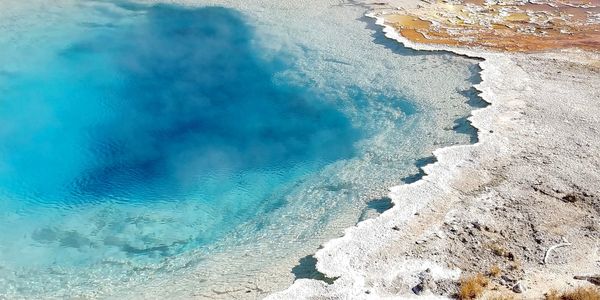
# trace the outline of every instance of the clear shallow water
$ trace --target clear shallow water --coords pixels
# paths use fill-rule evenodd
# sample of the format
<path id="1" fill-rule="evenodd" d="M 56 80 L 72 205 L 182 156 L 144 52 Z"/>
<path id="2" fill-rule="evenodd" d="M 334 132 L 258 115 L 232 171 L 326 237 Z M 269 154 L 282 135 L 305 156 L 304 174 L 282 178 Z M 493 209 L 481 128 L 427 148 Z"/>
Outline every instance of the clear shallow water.
<path id="1" fill-rule="evenodd" d="M 351 67 L 354 63 L 312 57 L 311 45 L 301 45 L 302 55 L 284 50 L 273 51 L 255 31 L 241 11 L 217 7 L 188 9 L 175 6 L 144 6 L 88 1 L 61 1 L 54 5 L 36 2 L 32 7 L 14 2 L 0 23 L 0 29 L 9 34 L 0 35 L 0 114 L 0 195 L 0 289 L 8 295 L 51 295 L 60 296 L 114 294 L 118 288 L 145 286 L 144 280 L 183 278 L 171 276 L 182 269 L 201 273 L 200 280 L 192 280 L 196 290 L 211 290 L 200 284 L 218 271 L 226 284 L 262 271 L 266 261 L 296 260 L 294 249 L 301 245 L 312 250 L 334 232 L 357 220 L 367 201 L 385 194 L 387 188 L 415 170 L 413 165 L 435 137 L 418 122 L 432 123 L 414 100 L 399 97 L 396 90 L 384 91 L 374 81 L 367 90 L 356 71 L 357 82 L 348 82 L 331 76 L 325 85 L 313 76 L 332 73 L 320 64 L 324 61 Z M 451 144 L 457 141 L 443 137 L 441 144 Z"/>

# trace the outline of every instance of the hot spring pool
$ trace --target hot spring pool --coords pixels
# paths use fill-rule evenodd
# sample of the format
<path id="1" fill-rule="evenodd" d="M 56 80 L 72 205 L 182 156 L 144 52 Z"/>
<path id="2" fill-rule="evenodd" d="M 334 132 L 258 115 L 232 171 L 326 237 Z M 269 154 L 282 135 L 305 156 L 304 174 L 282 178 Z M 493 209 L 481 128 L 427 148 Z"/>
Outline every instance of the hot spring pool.
<path id="1" fill-rule="evenodd" d="M 0 176 L 0 297 L 63 297 L 119 295 L 131 290 L 167 286 L 172 282 L 200 281 L 173 289 L 173 294 L 187 297 L 186 290 L 208 291 L 210 286 L 236 285 L 245 276 L 268 273 L 281 276 L 272 264 L 291 270 L 290 261 L 295 261 L 369 212 L 366 203 L 384 197 L 386 188 L 417 172 L 413 163 L 436 146 L 465 142 L 470 137 L 445 130 L 438 123 L 451 122 L 468 114 L 468 105 L 457 90 L 468 88 L 473 63 L 458 59 L 448 72 L 461 73 L 456 85 L 441 88 L 453 90 L 457 105 L 442 117 L 430 113 L 426 103 L 370 81 L 384 80 L 380 75 L 363 82 L 358 73 L 354 82 L 331 75 L 340 72 L 320 65 L 325 60 L 306 44 L 298 48 L 264 41 L 279 40 L 284 29 L 274 29 L 273 37 L 265 33 L 257 12 L 223 6 L 186 7 L 166 4 L 146 5 L 113 1 L 58 1 L 52 4 L 35 1 L 28 3 L 7 3 L 0 22 Z M 424 66 L 454 58 L 422 56 Z M 352 59 L 341 62 L 353 66 Z"/>

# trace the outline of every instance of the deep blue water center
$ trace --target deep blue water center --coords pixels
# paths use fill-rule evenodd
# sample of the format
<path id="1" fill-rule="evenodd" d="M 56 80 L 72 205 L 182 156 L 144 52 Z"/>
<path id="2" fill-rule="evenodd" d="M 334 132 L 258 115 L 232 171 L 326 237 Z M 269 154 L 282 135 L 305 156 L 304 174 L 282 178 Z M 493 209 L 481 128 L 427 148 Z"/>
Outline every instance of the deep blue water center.
<path id="1" fill-rule="evenodd" d="M 88 24 L 78 40 L 68 41 L 42 66 L 30 66 L 23 72 L 9 78 L 0 78 L 3 93 L 0 111 L 1 129 L 0 186 L 3 196 L 20 202 L 21 206 L 36 205 L 65 207 L 110 201 L 119 203 L 140 204 L 156 201 L 175 201 L 192 198 L 209 203 L 216 203 L 235 186 L 244 185 L 249 192 L 236 193 L 239 202 L 260 202 L 279 185 L 316 170 L 333 161 L 353 155 L 353 144 L 361 135 L 330 100 L 310 88 L 274 80 L 274 74 L 283 71 L 289 64 L 285 59 L 267 60 L 262 56 L 251 29 L 238 12 L 222 8 L 186 9 L 172 6 L 132 7 L 128 10 L 143 12 L 136 22 L 109 24 Z M 279 177 L 271 184 L 261 182 L 257 192 L 253 190 L 254 178 L 270 181 L 273 172 Z M 215 182 L 222 183 L 224 188 L 214 187 Z"/>

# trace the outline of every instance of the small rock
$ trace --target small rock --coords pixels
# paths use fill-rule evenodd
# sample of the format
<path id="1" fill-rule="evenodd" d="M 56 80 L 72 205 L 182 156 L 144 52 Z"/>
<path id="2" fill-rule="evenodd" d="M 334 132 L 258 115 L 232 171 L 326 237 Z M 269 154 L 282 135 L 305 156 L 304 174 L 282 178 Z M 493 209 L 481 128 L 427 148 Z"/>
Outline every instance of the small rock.
<path id="1" fill-rule="evenodd" d="M 421 282 L 412 288 L 412 290 L 416 295 L 420 295 L 425 292 L 426 288 L 424 284 Z"/>
<path id="2" fill-rule="evenodd" d="M 586 280 L 591 283 L 595 285 L 599 285 L 600 287 L 600 275 L 593 275 L 589 276 L 574 276 L 574 279 L 581 280 Z"/>
<path id="3" fill-rule="evenodd" d="M 526 288 L 523 282 L 519 281 L 512 287 L 513 292 L 518 293 L 522 293 L 526 291 Z"/>
<path id="4" fill-rule="evenodd" d="M 514 261 L 515 260 L 515 256 L 512 252 L 509 252 L 505 255 L 510 261 Z"/>
<path id="5" fill-rule="evenodd" d="M 561 198 L 566 202 L 573 203 L 578 201 L 579 199 L 578 195 L 574 194 L 568 194 Z"/>
<path id="6" fill-rule="evenodd" d="M 422 272 L 418 274 L 420 281 L 421 282 L 411 289 L 415 294 L 420 295 L 424 293 L 425 291 L 429 290 L 433 290 L 437 288 L 437 285 L 434 280 L 431 274 L 431 270 L 429 268 Z"/>

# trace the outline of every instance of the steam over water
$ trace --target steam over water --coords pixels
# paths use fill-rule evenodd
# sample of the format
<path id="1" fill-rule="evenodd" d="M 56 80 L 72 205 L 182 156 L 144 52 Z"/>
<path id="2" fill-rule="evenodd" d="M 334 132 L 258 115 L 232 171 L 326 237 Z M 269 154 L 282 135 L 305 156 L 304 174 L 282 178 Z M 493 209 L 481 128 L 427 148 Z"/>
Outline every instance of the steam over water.
<path id="1" fill-rule="evenodd" d="M 64 42 L 64 47 L 57 48 L 47 63 L 26 70 L 3 80 L 6 90 L 0 116 L 3 122 L 0 185 L 5 207 L 14 209 L 18 222 L 41 210 L 68 213 L 83 206 L 113 204 L 115 208 L 151 205 L 157 202 L 175 205 L 183 201 L 192 202 L 197 216 L 192 224 L 178 224 L 187 227 L 188 234 L 177 241 L 155 232 L 127 237 L 128 242 L 108 235 L 121 235 L 124 224 L 113 224 L 116 228 L 103 228 L 101 233 L 83 235 L 72 231 L 62 233 L 60 224 L 48 224 L 31 232 L 31 246 L 45 256 L 39 261 L 28 261 L 26 265 L 82 264 L 77 258 L 84 255 L 87 263 L 117 256 L 128 259 L 157 260 L 220 237 L 257 214 L 279 203 L 277 197 L 269 201 L 269 195 L 334 161 L 351 157 L 354 143 L 360 136 L 360 131 L 352 126 L 349 119 L 315 89 L 273 81 L 273 75 L 285 67 L 285 60 L 264 60 L 259 57 L 260 48 L 252 43 L 252 32 L 238 12 L 222 8 L 187 9 L 160 5 L 146 8 L 128 7 L 132 12 L 144 12 L 143 17 L 128 25 L 88 25 L 81 29 L 85 34 Z M 59 252 L 76 248 L 78 252 L 64 258 Z M 161 221 L 176 227 L 179 219 Z M 94 256 L 86 257 L 93 248 Z"/>
<path id="2" fill-rule="evenodd" d="M 353 143 L 360 135 L 345 116 L 314 90 L 305 87 L 273 82 L 273 75 L 285 67 L 284 61 L 262 61 L 257 54 L 258 49 L 251 44 L 252 34 L 237 12 L 221 8 L 185 9 L 168 6 L 157 6 L 144 10 L 145 18 L 125 28 L 101 26 L 86 30 L 82 40 L 65 41 L 65 47 L 57 51 L 49 63 L 5 81 L 9 88 L 4 95 L 7 104 L 0 113 L 8 128 L 2 132 L 3 166 L 0 180 L 3 192 L 18 199 L 28 195 L 31 201 L 58 206 L 95 202 L 114 201 L 136 204 L 152 201 L 176 201 L 189 196 L 218 207 L 220 200 L 229 190 L 214 189 L 212 180 L 220 177 L 220 184 L 241 190 L 239 196 L 257 201 L 265 195 L 252 193 L 250 173 L 274 173 L 276 178 L 261 178 L 266 181 L 294 179 L 293 171 L 310 172 L 334 160 L 349 157 L 353 151 Z M 230 213 L 237 213 L 235 204 Z"/>
<path id="3" fill-rule="evenodd" d="M 468 141 L 469 136 L 441 130 L 428 111 L 428 105 L 377 85 L 375 76 L 364 82 L 350 82 L 336 78 L 320 64 L 329 60 L 313 56 L 310 44 L 301 46 L 302 55 L 284 45 L 274 50 L 262 30 L 260 35 L 245 11 L 215 6 L 191 8 L 172 5 L 139 5 L 126 2 L 58 1 L 55 5 L 33 0 L 32 4 L 8 3 L 0 17 L 0 241 L 0 297 L 63 297 L 124 294 L 130 289 L 144 290 L 151 286 L 167 287 L 173 282 L 194 281 L 193 287 L 171 285 L 171 292 L 185 298 L 190 290 L 206 292 L 211 284 L 234 286 L 257 272 L 281 277 L 280 265 L 287 275 L 298 259 L 343 228 L 370 214 L 367 202 L 384 196 L 388 187 L 417 172 L 413 164 L 431 150 L 435 139 L 439 146 Z M 456 94 L 461 110 L 451 110 L 441 120 L 452 122 L 468 113 L 467 101 Z M 470 63 L 460 61 L 455 68 L 465 78 L 469 73 Z M 460 86 L 447 88 L 453 91 L 468 86 L 468 79 L 459 79 Z M 434 134 L 422 124 L 431 124 L 442 133 Z M 352 67 L 352 60 L 335 62 Z M 318 76 L 330 77 L 322 83 Z"/>

